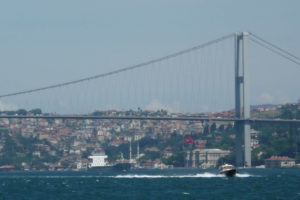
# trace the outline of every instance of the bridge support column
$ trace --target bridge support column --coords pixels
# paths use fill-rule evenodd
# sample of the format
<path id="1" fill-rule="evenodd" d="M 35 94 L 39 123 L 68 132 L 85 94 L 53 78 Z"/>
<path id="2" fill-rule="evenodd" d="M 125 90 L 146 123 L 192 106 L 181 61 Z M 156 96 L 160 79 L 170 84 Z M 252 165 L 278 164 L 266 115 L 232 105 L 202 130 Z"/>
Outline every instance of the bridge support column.
<path id="1" fill-rule="evenodd" d="M 236 161 L 236 166 L 243 166 L 243 135 L 242 136 L 243 130 L 243 125 L 240 121 L 236 121 L 238 122 L 235 122 L 236 135 L 235 140 L 235 145 Z"/>
<path id="2" fill-rule="evenodd" d="M 236 131 L 236 166 L 242 166 L 251 167 L 251 145 L 250 126 L 249 122 L 245 120 L 250 118 L 249 90 L 248 86 L 249 84 L 247 68 L 245 54 L 246 56 L 246 45 L 248 34 L 247 32 L 240 32 L 235 34 L 235 117 L 243 120 L 244 121 L 239 121 L 235 123 Z"/>
<path id="3" fill-rule="evenodd" d="M 251 140 L 250 127 L 250 123 L 248 122 L 244 122 L 244 166 L 249 167 L 251 167 Z"/>

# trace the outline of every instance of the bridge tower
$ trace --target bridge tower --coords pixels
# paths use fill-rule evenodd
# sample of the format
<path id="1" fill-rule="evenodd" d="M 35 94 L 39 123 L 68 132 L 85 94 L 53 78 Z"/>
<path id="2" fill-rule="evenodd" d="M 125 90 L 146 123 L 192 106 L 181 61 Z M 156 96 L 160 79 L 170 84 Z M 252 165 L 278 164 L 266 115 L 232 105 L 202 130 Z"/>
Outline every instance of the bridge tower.
<path id="1" fill-rule="evenodd" d="M 246 59 L 247 41 L 248 36 L 248 32 L 239 32 L 235 34 L 235 117 L 243 120 L 241 121 L 236 121 L 236 149 L 235 147 L 236 153 L 236 166 L 242 166 L 251 167 L 251 144 L 250 127 L 250 123 L 246 120 L 250 118 L 249 90 L 249 82 Z"/>

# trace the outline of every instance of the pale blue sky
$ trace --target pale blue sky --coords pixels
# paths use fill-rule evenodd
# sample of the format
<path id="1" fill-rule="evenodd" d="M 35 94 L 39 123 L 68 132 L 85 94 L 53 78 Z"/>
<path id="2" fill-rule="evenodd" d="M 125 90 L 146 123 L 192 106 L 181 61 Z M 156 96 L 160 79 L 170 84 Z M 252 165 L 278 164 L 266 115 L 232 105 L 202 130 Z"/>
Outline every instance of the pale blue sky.
<path id="1" fill-rule="evenodd" d="M 0 63 L 1 69 L 0 94 L 8 93 L 68 81 L 98 74 L 141 62 L 212 40 L 221 36 L 238 31 L 250 31 L 272 42 L 296 55 L 300 56 L 300 1 L 296 0 L 247 0 L 153 0 L 149 1 L 131 0 L 126 1 L 74 0 L 60 0 L 42 1 L 38 0 L 14 1 L 0 1 Z M 266 91 L 254 83 L 253 87 L 259 87 L 257 94 L 252 94 L 252 104 L 261 103 L 277 103 L 280 96 L 287 101 L 295 101 L 300 97 L 299 82 L 300 67 L 284 60 L 270 62 L 262 60 L 258 62 L 264 65 L 275 65 L 282 61 L 285 70 L 291 68 L 292 77 L 286 73 L 287 82 L 294 86 L 282 88 L 286 93 L 277 90 L 277 97 L 273 82 L 269 82 L 270 89 Z M 0 99 L 0 109 L 9 104 L 15 104 L 20 107 L 17 102 L 12 102 L 8 99 Z M 267 69 L 257 72 L 260 79 L 271 76 Z M 282 75 L 280 70 L 271 70 L 274 77 Z"/>

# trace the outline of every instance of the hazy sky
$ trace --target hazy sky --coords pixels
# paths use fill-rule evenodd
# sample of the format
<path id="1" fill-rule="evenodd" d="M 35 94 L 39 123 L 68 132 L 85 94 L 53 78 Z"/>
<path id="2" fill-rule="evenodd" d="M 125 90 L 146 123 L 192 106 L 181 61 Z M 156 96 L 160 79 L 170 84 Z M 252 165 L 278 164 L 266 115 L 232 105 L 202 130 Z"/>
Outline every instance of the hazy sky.
<path id="1" fill-rule="evenodd" d="M 76 0 L 60 0 L 42 1 L 38 0 L 12 1 L 0 1 L 0 63 L 1 69 L 0 94 L 8 93 L 77 79 L 102 73 L 141 62 L 209 41 L 237 31 L 250 31 L 272 42 L 296 55 L 300 56 L 300 0 L 294 0 L 247 0 L 156 0 L 146 1 L 130 0 L 126 1 Z M 252 104 L 263 103 L 274 103 L 296 101 L 300 96 L 300 67 L 280 58 L 276 60 L 273 54 L 266 54 L 266 60 L 249 56 L 255 63 L 259 63 L 263 66 L 272 66 L 276 68 L 262 68 L 251 73 L 257 80 L 253 79 L 252 86 L 257 89 L 251 97 Z M 17 102 L 12 102 L 8 99 L 0 99 L 0 109 L 20 107 Z M 280 78 L 288 84 L 280 88 Z M 275 80 L 263 83 L 262 79 L 275 79 Z M 265 90 L 261 85 L 266 84 Z M 158 104 L 157 100 L 152 100 Z"/>

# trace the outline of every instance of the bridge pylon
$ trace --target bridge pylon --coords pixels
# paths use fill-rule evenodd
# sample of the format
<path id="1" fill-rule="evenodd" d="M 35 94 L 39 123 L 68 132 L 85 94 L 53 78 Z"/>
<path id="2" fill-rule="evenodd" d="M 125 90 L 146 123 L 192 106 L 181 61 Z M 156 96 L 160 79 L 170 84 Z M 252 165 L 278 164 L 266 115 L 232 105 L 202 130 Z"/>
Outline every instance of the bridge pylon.
<path id="1" fill-rule="evenodd" d="M 251 167 L 251 146 L 250 125 L 249 121 L 246 120 L 250 118 L 249 90 L 249 80 L 248 75 L 246 58 L 247 44 L 247 39 L 249 34 L 246 32 L 239 32 L 235 34 L 235 117 L 243 120 L 241 121 L 236 121 L 235 128 L 236 126 L 236 143 L 235 147 L 236 155 L 236 165 L 239 166 Z"/>

